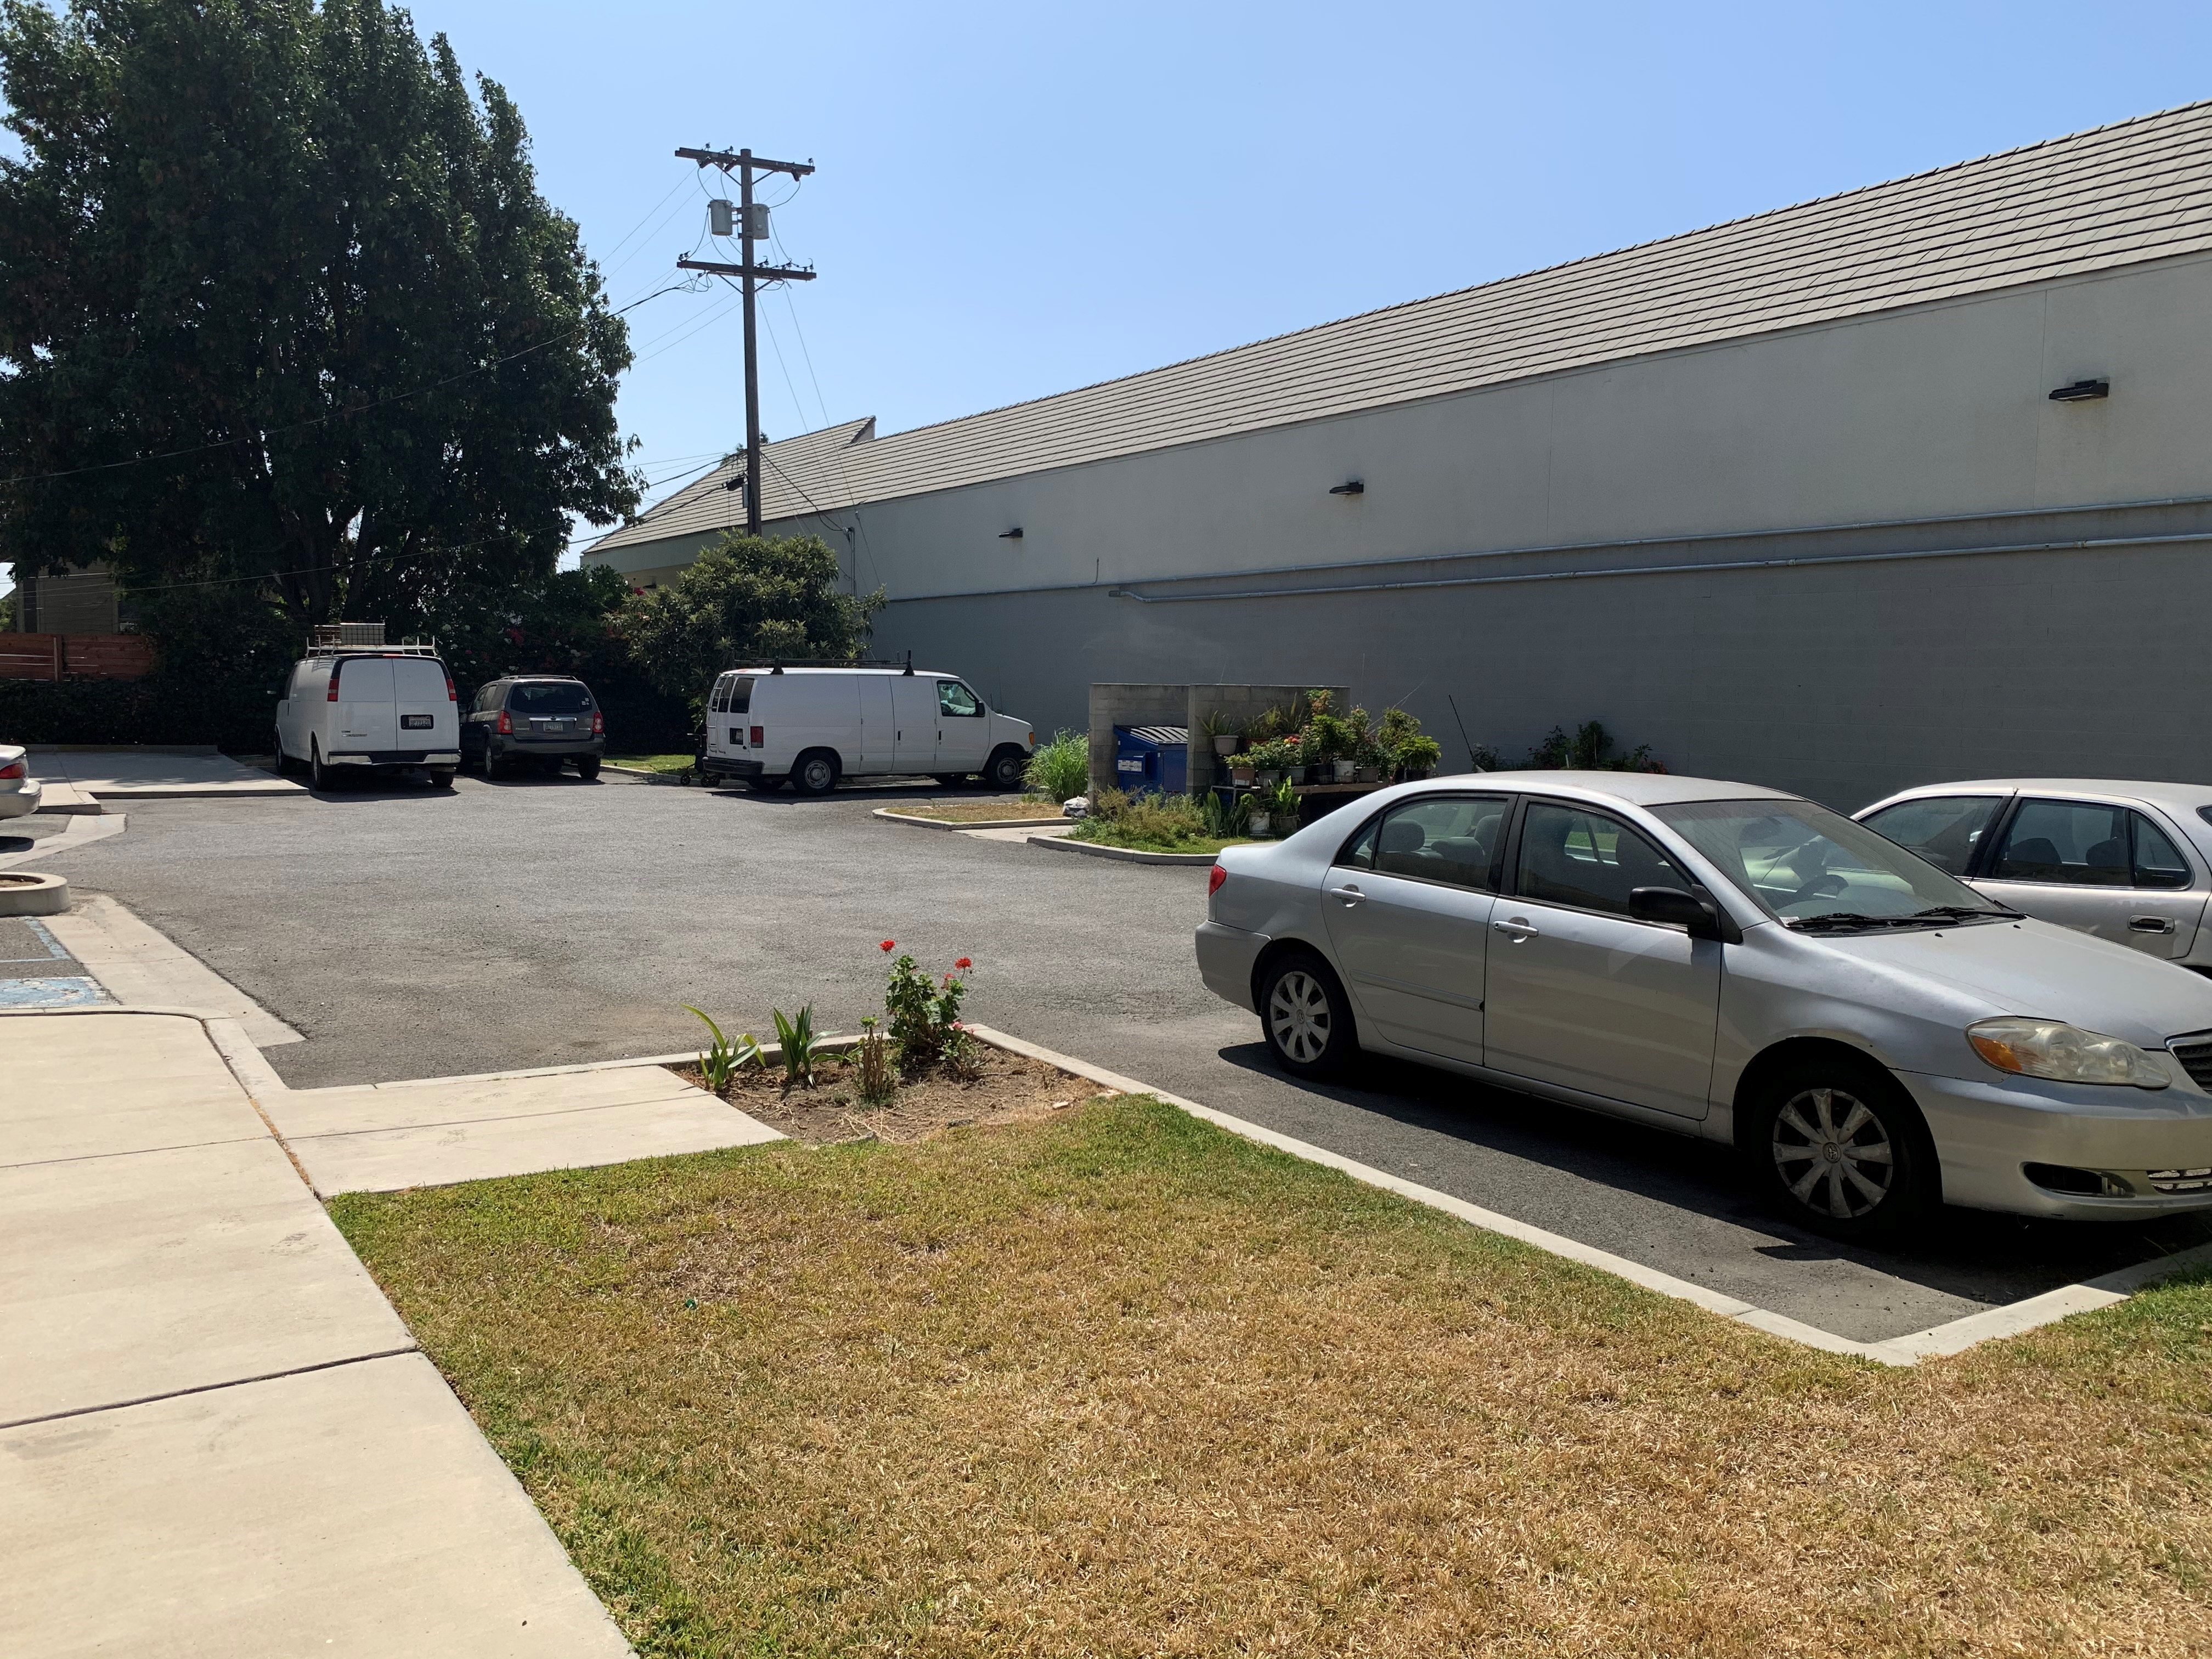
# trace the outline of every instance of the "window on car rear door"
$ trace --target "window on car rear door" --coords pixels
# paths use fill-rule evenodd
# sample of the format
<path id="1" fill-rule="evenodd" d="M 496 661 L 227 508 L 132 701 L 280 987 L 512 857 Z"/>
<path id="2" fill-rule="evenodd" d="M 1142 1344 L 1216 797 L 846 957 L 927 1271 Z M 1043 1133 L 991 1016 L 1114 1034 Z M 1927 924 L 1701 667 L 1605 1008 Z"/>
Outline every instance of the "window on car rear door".
<path id="1" fill-rule="evenodd" d="M 2044 920 L 2094 933 L 2153 955 L 2172 958 L 2187 954 L 2202 919 L 2205 897 L 2188 860 L 2165 830 L 2142 811 L 2118 802 L 2024 799 L 2002 832 L 1985 875 L 1974 884 L 1999 900 Z"/>

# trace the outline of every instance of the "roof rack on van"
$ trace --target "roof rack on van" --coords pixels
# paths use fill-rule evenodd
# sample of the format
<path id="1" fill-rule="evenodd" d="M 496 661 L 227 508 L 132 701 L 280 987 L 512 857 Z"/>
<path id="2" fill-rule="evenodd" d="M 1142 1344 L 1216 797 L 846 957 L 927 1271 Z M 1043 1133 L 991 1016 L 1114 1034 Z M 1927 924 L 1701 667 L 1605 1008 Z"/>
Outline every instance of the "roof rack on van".
<path id="1" fill-rule="evenodd" d="M 903 666 L 908 673 L 913 672 L 910 654 L 903 664 L 898 660 L 863 658 L 830 658 L 781 657 L 741 659 L 731 665 L 731 671 L 764 668 L 773 673 L 781 673 L 787 667 L 873 668 L 896 669 Z"/>
<path id="2" fill-rule="evenodd" d="M 395 654 L 436 656 L 439 644 L 434 637 L 408 636 L 397 644 L 386 643 L 385 623 L 343 622 L 317 626 L 311 630 L 307 653 L 309 658 L 332 656 L 349 652 L 370 651 Z"/>

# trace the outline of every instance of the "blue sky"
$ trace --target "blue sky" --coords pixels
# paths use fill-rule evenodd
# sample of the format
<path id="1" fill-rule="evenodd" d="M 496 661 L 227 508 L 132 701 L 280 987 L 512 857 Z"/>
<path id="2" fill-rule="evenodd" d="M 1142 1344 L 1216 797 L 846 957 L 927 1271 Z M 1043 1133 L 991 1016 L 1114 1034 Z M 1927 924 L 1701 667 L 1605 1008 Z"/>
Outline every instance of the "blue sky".
<path id="1" fill-rule="evenodd" d="M 417 27 L 448 33 L 465 64 L 505 83 L 526 114 L 545 194 L 578 221 L 619 302 L 655 289 L 704 231 L 705 194 L 677 145 L 741 144 L 821 168 L 775 220 L 783 250 L 821 277 L 765 305 L 763 423 L 773 436 L 869 413 L 888 431 L 1060 390 L 1366 309 L 1506 275 L 2212 95 L 2212 7 L 2149 4 L 1580 5 L 1218 3 L 1074 5 L 674 3 L 621 8 L 569 0 L 417 0 Z M 624 383 L 620 414 L 651 477 L 668 482 L 742 441 L 738 322 L 727 294 L 669 295 L 633 313 L 639 362 Z"/>
<path id="2" fill-rule="evenodd" d="M 703 230 L 705 196 L 678 144 L 741 144 L 821 168 L 775 219 L 781 247 L 821 277 L 766 304 L 763 422 L 772 435 L 869 413 L 888 431 L 1053 392 L 1395 301 L 1462 286 L 2212 95 L 2212 8 L 2148 4 L 1493 5 L 1244 3 L 1094 6 L 668 3 L 618 9 L 556 0 L 419 0 L 417 26 L 447 31 L 466 64 L 506 82 L 532 127 L 544 190 L 580 222 L 618 301 L 649 290 Z M 741 441 L 738 325 L 724 295 L 670 295 L 634 313 L 640 361 L 625 382 L 620 414 L 653 477 L 667 480 Z"/>

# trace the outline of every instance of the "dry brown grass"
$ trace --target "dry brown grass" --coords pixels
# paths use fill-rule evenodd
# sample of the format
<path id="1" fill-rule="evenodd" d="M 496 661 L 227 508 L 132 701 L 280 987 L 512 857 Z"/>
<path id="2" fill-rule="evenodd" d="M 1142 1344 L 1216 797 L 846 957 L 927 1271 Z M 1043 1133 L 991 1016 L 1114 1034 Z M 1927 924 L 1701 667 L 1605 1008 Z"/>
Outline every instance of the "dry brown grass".
<path id="1" fill-rule="evenodd" d="M 1061 815 L 1056 804 L 1042 801 L 1000 799 L 990 801 L 953 801 L 890 806 L 884 809 L 892 814 L 948 823 L 971 823 L 1058 818 Z"/>
<path id="2" fill-rule="evenodd" d="M 2212 1289 L 2200 1282 L 1913 1371 L 1887 1371 L 1786 1346 L 1225 1136 L 1155 1103 L 1118 1097 L 1041 1121 L 902 1146 L 776 1147 L 338 1202 L 339 1220 L 633 1638 L 647 1654 L 1601 1656 L 2204 1653 L 2208 1644 Z"/>

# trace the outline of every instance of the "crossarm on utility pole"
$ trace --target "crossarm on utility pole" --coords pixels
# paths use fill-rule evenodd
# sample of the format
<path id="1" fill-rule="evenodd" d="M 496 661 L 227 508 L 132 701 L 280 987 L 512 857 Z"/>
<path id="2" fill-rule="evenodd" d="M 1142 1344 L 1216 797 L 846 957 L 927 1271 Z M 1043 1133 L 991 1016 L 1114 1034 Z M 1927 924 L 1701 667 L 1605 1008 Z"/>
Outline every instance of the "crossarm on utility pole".
<path id="1" fill-rule="evenodd" d="M 673 152 L 678 158 L 693 160 L 701 166 L 714 166 L 726 170 L 744 164 L 755 169 L 783 173 L 796 178 L 810 175 L 817 170 L 813 165 L 775 161 L 750 155 L 749 152 L 734 152 L 684 148 Z"/>
<path id="2" fill-rule="evenodd" d="M 817 273 L 811 270 L 697 261 L 684 256 L 676 262 L 679 269 L 734 276 L 750 276 L 761 280 L 813 280 Z"/>

